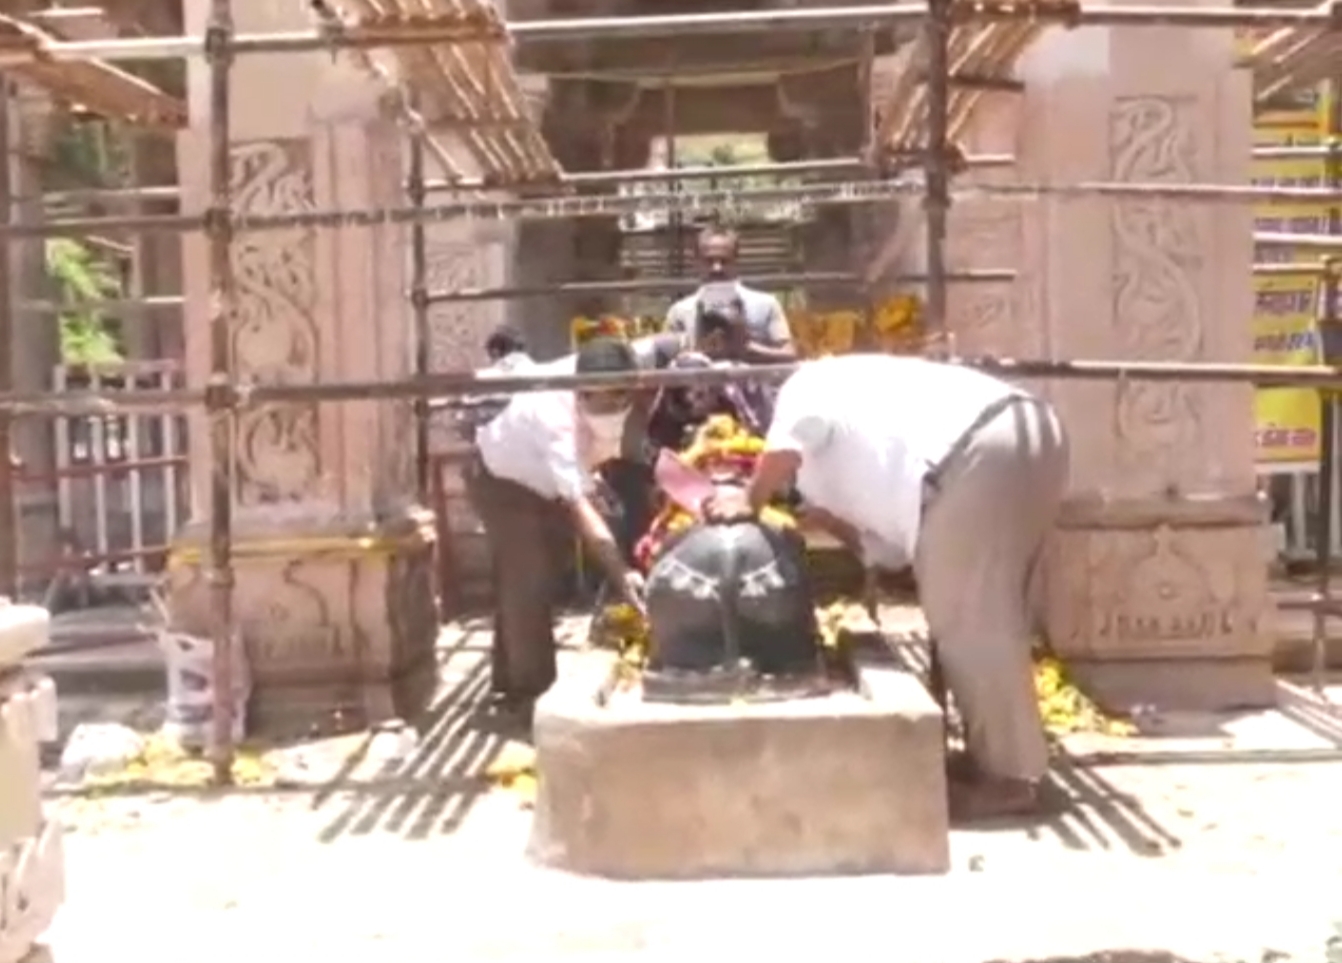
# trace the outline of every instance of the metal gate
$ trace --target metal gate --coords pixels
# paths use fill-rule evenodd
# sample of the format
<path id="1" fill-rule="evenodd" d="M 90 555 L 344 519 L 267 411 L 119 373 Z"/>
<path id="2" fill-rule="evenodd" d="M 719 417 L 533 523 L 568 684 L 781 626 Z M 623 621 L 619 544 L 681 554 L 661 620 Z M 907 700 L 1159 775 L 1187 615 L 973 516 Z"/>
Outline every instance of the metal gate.
<path id="1" fill-rule="evenodd" d="M 46 578 L 59 576 L 106 580 L 131 573 L 144 575 L 162 571 L 172 537 L 190 513 L 186 417 L 180 414 L 118 412 L 113 414 L 62 416 L 54 419 L 55 472 L 50 481 L 54 482 L 61 550 L 59 559 L 25 564 L 25 574 Z M 184 384 L 181 362 L 165 360 L 136 362 L 92 368 L 62 365 L 53 370 L 53 385 L 58 392 L 172 389 Z"/>

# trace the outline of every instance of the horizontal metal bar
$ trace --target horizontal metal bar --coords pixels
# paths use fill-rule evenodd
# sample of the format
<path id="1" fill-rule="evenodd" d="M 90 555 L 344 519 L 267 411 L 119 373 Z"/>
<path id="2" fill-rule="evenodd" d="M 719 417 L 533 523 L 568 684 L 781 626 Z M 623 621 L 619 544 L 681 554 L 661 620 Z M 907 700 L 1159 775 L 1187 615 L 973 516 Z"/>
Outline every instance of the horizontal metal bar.
<path id="1" fill-rule="evenodd" d="M 703 284 L 703 279 L 696 277 L 648 277 L 644 278 L 599 281 L 582 281 L 526 287 L 464 288 L 454 290 L 430 291 L 427 296 L 429 303 L 450 303 L 601 294 L 654 293 L 690 292 Z M 867 284 L 862 275 L 842 272 L 799 272 L 746 276 L 741 279 L 753 286 L 765 289 L 788 287 L 828 287 Z M 946 273 L 947 280 L 955 282 L 1008 282 L 1015 279 L 1016 271 L 1004 269 L 972 269 Z M 883 276 L 882 283 L 921 283 L 927 280 L 925 272 Z"/>
<path id="2" fill-rule="evenodd" d="M 1336 154 L 1342 154 L 1342 138 L 1331 138 L 1325 143 L 1309 145 L 1294 145 L 1286 146 L 1266 145 L 1254 147 L 1252 151 L 1252 158 L 1266 160 L 1324 158 Z M 1016 156 L 1008 154 L 968 154 L 958 159 L 957 164 L 961 167 L 974 169 L 987 167 L 1013 166 L 1016 162 Z M 921 161 L 923 152 L 901 152 L 911 160 Z M 902 154 L 897 150 L 892 156 L 898 157 Z"/>
<path id="3" fill-rule="evenodd" d="M 566 20 L 526 21 L 509 24 L 509 33 L 515 41 L 584 40 L 704 34 L 850 29 L 922 21 L 927 15 L 926 4 L 897 4 L 734 11 L 712 13 L 630 17 L 591 17 Z M 1330 9 L 1285 10 L 1277 7 L 1230 7 L 1210 8 L 1191 5 L 1112 7 L 970 0 L 961 0 L 951 5 L 952 20 L 984 22 L 1028 20 L 1072 25 L 1143 26 L 1148 25 L 1209 26 L 1287 26 L 1309 24 L 1326 25 L 1332 22 Z"/>
<path id="4" fill-rule="evenodd" d="M 1327 251 L 1332 250 L 1342 250 L 1342 235 L 1314 234 L 1297 234 L 1281 232 L 1256 232 L 1253 236 L 1254 243 L 1261 246 L 1302 248 Z"/>
<path id="5" fill-rule="evenodd" d="M 1287 262 L 1277 263 L 1271 262 L 1254 264 L 1251 273 L 1256 277 L 1289 276 L 1310 276 L 1319 277 L 1327 274 L 1330 269 L 1329 263 L 1324 260 L 1312 262 Z"/>
<path id="6" fill-rule="evenodd" d="M 672 277 L 566 282 L 557 284 L 522 287 L 467 288 L 428 292 L 428 303 L 448 303 L 579 295 L 682 291 L 695 289 L 704 282 L 701 278 Z M 864 284 L 862 275 L 843 272 L 819 272 L 815 273 L 787 273 L 746 277 L 741 279 L 754 286 L 765 288 L 793 285 L 822 286 Z"/>
<path id="7" fill-rule="evenodd" d="M 383 29 L 370 34 L 335 30 L 325 27 L 302 30 L 251 34 L 238 33 L 219 44 L 224 51 L 239 55 L 300 53 L 327 50 L 360 50 L 461 43 L 466 33 L 460 24 L 421 23 L 411 32 L 390 35 Z M 202 35 L 127 37 L 84 40 L 52 40 L 42 44 L 37 59 L 61 61 L 84 61 L 99 60 L 107 62 L 170 60 L 205 56 L 205 41 Z M 34 63 L 34 57 L 24 50 L 0 52 L 0 69 Z M 479 39 L 487 39 L 482 32 L 477 32 Z"/>
<path id="8" fill-rule="evenodd" d="M 696 192 L 619 193 L 454 201 L 435 205 L 389 207 L 380 209 L 308 211 L 280 214 L 233 213 L 232 225 L 234 232 L 330 227 L 365 227 L 461 219 L 489 221 L 600 217 L 671 212 L 715 213 L 727 208 L 776 207 L 783 204 L 836 205 L 875 203 L 923 193 L 923 183 L 905 178 L 815 183 L 734 190 L 721 189 Z M 1330 203 L 1342 201 L 1342 188 L 1111 182 L 1094 182 L 1065 185 L 1035 184 L 975 184 L 953 192 L 956 199 L 1009 196 L 1020 198 L 1106 196 L 1196 201 Z M 0 236 L 25 237 L 75 235 L 114 230 L 164 231 L 201 230 L 205 220 L 200 214 L 153 214 L 121 217 L 66 218 L 31 224 L 0 224 Z"/>
<path id="9" fill-rule="evenodd" d="M 12 199 L 13 205 L 18 206 L 39 201 L 47 205 L 134 201 L 168 201 L 177 200 L 181 194 L 181 189 L 177 186 L 155 185 L 123 188 L 84 189 L 50 192 L 38 195 L 17 196 Z"/>
<path id="10" fill-rule="evenodd" d="M 1255 159 L 1301 159 L 1324 158 L 1335 155 L 1342 156 L 1342 139 L 1330 138 L 1326 143 L 1314 145 L 1258 146 L 1253 148 L 1251 156 Z"/>
<path id="11" fill-rule="evenodd" d="M 218 386 L 212 389 L 216 405 L 241 409 L 267 405 L 360 400 L 403 400 L 485 394 L 494 395 L 560 390 L 627 390 L 633 388 L 695 387 L 754 381 L 780 382 L 797 369 L 797 364 L 720 369 L 641 370 L 617 374 L 558 374 L 479 377 L 473 370 L 433 374 L 392 382 L 360 382 Z M 1044 360 L 982 357 L 950 359 L 946 362 L 1007 377 L 1093 381 L 1120 381 L 1254 384 L 1260 387 L 1342 388 L 1342 366 L 1321 365 L 1304 367 L 1252 364 L 1139 361 Z M 206 391 L 198 389 L 132 391 L 14 392 L 0 394 L 0 409 L 28 415 L 59 416 L 102 415 L 182 410 L 205 403 Z"/>
<path id="12" fill-rule="evenodd" d="M 181 309 L 187 301 L 183 296 L 165 295 L 123 299 L 101 299 L 73 300 L 68 303 L 63 302 L 32 300 L 18 302 L 16 306 L 17 310 L 28 313 L 51 314 L 73 311 L 115 311 L 130 312 L 169 309 Z"/>
<path id="13" fill-rule="evenodd" d="M 570 41 L 662 36 L 673 37 L 708 34 L 754 34 L 784 31 L 851 30 L 921 21 L 928 14 L 924 3 L 897 3 L 841 7 L 731 11 L 630 17 L 590 17 L 513 22 L 506 27 L 513 42 Z M 956 22 L 1034 21 L 1080 26 L 1282 27 L 1310 25 L 1327 26 L 1335 19 L 1330 8 L 1221 7 L 1177 6 L 1087 7 L 1026 2 L 999 3 L 962 0 L 953 4 L 949 14 Z M 320 50 L 381 48 L 462 42 L 463 32 L 459 24 L 420 24 L 414 32 L 390 35 L 384 30 L 369 34 L 320 28 L 301 31 L 235 35 L 221 45 L 233 54 L 296 53 Z M 53 41 L 43 44 L 39 57 L 50 60 L 146 61 L 204 56 L 204 38 L 199 36 L 117 38 L 75 41 Z M 24 50 L 0 54 L 0 68 L 32 64 L 34 57 Z"/>
<path id="14" fill-rule="evenodd" d="M 702 166 L 665 170 L 646 168 L 606 171 L 589 171 L 565 173 L 559 183 L 566 185 L 583 186 L 649 182 L 671 182 L 763 176 L 784 176 L 814 173 L 850 173 L 864 169 L 868 166 L 858 157 L 722 166 Z M 426 182 L 425 189 L 429 191 L 487 189 L 493 185 L 480 178 L 458 181 L 434 180 Z"/>

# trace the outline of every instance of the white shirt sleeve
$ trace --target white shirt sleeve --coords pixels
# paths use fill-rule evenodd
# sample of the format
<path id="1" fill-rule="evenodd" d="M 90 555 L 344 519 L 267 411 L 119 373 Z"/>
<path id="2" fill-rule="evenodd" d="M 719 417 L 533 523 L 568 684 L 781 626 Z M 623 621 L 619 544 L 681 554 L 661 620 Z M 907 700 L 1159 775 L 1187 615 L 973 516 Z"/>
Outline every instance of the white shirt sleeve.
<path id="1" fill-rule="evenodd" d="M 774 347 L 791 347 L 793 339 L 788 321 L 780 300 L 774 296 L 770 296 L 768 310 L 766 328 L 769 344 Z"/>
<path id="2" fill-rule="evenodd" d="M 543 425 L 537 438 L 547 470 L 553 480 L 556 496 L 567 502 L 579 501 L 594 489 L 594 480 L 578 455 L 576 432 L 551 425 Z"/>
<path id="3" fill-rule="evenodd" d="M 879 567 L 896 571 L 912 564 L 901 548 L 866 530 L 859 532 L 862 552 L 862 562 L 869 567 Z"/>
<path id="4" fill-rule="evenodd" d="M 767 451 L 790 451 L 810 455 L 824 448 L 828 442 L 833 429 L 833 422 L 821 404 L 822 398 L 814 388 L 814 380 L 803 371 L 795 374 L 783 384 L 776 399 L 772 422 L 764 445 Z"/>

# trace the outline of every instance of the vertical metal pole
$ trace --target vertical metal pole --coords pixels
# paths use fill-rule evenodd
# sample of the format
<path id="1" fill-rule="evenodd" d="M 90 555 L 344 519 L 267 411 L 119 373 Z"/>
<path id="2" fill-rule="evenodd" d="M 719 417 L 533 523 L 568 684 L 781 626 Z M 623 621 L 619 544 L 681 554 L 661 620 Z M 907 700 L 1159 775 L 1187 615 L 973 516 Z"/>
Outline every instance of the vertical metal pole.
<path id="1" fill-rule="evenodd" d="M 928 16 L 924 28 L 926 45 L 927 123 L 928 136 L 924 158 L 925 182 L 927 300 L 927 336 L 930 343 L 940 346 L 946 333 L 947 294 L 945 248 L 949 205 L 949 162 L 948 123 L 950 86 L 948 45 L 951 29 L 949 0 L 928 0 Z"/>
<path id="2" fill-rule="evenodd" d="M 426 225 L 423 219 L 417 217 L 410 226 L 411 256 L 411 302 L 413 314 L 414 372 L 417 377 L 427 375 L 429 367 L 428 279 Z M 421 504 L 427 504 L 430 493 L 430 410 L 427 397 L 419 396 L 414 401 L 416 440 L 416 471 L 417 497 Z M 409 169 L 407 191 L 410 204 L 417 209 L 422 209 L 426 201 L 425 170 L 425 149 L 422 134 L 411 131 L 409 145 Z"/>
<path id="3" fill-rule="evenodd" d="M 209 575 L 212 620 L 214 708 L 211 752 L 216 782 L 227 785 L 232 780 L 234 708 L 234 657 L 233 606 L 232 530 L 234 406 L 230 330 L 236 306 L 231 251 L 233 236 L 231 184 L 230 78 L 233 53 L 230 46 L 234 31 L 231 0 L 211 0 L 209 21 L 205 35 L 205 57 L 210 72 L 209 123 L 209 178 L 210 202 L 205 225 L 208 240 L 210 293 L 211 374 L 206 406 L 209 420 L 212 464 Z"/>
<path id="4" fill-rule="evenodd" d="M 1327 657 L 1327 629 L 1331 591 L 1332 541 L 1337 469 L 1338 404 L 1335 391 L 1320 391 L 1320 454 L 1317 484 L 1317 515 L 1315 520 L 1316 584 L 1312 624 L 1312 681 L 1316 694 L 1325 699 Z M 1320 288 L 1321 307 L 1319 321 L 1319 332 L 1324 362 L 1335 363 L 1338 359 L 1338 259 L 1330 257 L 1325 262 Z M 1329 149 L 1325 162 L 1325 184 L 1334 189 L 1342 183 L 1342 159 L 1339 155 L 1339 136 L 1342 132 L 1342 81 L 1332 81 L 1329 86 L 1330 103 L 1327 119 L 1327 142 Z M 1342 209 L 1333 203 L 1328 210 L 1328 234 L 1342 233 Z"/>
<path id="5" fill-rule="evenodd" d="M 12 413 L 6 410 L 0 413 L 0 593 L 13 597 L 17 594 L 18 534 L 15 513 L 15 497 L 12 427 Z M 13 284 L 14 276 L 11 270 L 12 245 L 0 244 L 0 391 L 9 392 L 13 390 L 14 307 L 19 295 Z M 0 208 L 6 225 L 13 220 L 14 160 L 10 141 L 11 89 L 7 78 L 0 78 Z M 44 319 L 32 319 L 40 323 L 49 321 Z"/>
<path id="6" fill-rule="evenodd" d="M 685 270 L 685 255 L 684 218 L 678 206 L 668 214 L 667 232 L 672 244 L 668 251 L 668 277 L 682 277 Z M 664 111 L 662 121 L 663 135 L 666 146 L 666 163 L 669 171 L 674 172 L 678 164 L 676 133 L 677 118 L 676 89 L 669 80 L 665 86 Z M 673 180 L 666 185 L 673 190 L 680 192 L 686 190 L 686 181 Z"/>

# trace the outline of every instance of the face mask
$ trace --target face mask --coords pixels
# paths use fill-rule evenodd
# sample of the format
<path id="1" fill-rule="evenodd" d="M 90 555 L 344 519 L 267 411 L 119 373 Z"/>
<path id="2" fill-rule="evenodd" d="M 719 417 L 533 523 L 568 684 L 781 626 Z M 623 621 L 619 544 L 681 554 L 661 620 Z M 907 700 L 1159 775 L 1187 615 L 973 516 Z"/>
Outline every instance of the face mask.
<path id="1" fill-rule="evenodd" d="M 621 451 L 628 409 L 619 412 L 585 415 L 585 421 L 591 433 L 592 443 L 592 459 L 595 464 L 617 457 Z"/>

